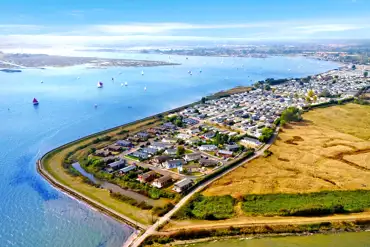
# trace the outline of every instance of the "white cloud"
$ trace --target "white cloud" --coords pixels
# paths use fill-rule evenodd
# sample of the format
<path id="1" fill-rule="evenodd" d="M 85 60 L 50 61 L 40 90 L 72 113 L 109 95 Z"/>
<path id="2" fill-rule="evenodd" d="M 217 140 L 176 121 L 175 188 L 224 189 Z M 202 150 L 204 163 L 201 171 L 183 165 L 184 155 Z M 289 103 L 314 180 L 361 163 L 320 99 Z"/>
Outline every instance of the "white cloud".
<path id="1" fill-rule="evenodd" d="M 81 46 L 95 44 L 107 45 L 114 44 L 131 44 L 138 42 L 149 44 L 151 42 L 161 42 L 164 44 L 172 42 L 193 42 L 238 41 L 242 42 L 252 40 L 283 40 L 321 38 L 336 37 L 348 37 L 348 32 L 350 32 L 362 29 L 369 31 L 370 27 L 367 20 L 361 19 L 356 20 L 309 20 L 269 22 L 243 23 L 206 24 L 180 23 L 138 23 L 110 24 L 75 26 L 27 25 L 12 25 L 0 24 L 0 43 L 11 44 L 20 46 L 25 45 L 60 45 L 58 46 L 70 45 Z M 80 14 L 78 10 L 75 14 Z M 367 32 L 361 32 L 367 35 Z"/>
<path id="2" fill-rule="evenodd" d="M 319 32 L 340 32 L 344 31 L 361 29 L 366 28 L 366 26 L 362 26 L 350 24 L 324 24 L 320 25 L 314 25 L 298 26 L 293 29 L 300 30 L 304 33 L 311 34 Z"/>

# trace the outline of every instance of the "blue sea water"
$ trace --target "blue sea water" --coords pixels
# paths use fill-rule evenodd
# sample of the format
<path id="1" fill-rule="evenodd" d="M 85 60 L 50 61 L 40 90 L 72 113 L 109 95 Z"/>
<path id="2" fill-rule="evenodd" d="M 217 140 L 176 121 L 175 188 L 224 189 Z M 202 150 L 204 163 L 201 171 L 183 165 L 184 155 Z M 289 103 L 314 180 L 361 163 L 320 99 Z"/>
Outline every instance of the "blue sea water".
<path id="1" fill-rule="evenodd" d="M 321 62 L 300 57 L 272 57 L 264 59 L 252 58 L 233 58 L 193 57 L 171 56 L 171 61 L 180 63 L 183 65 L 142 68 L 126 68 L 86 69 L 83 65 L 66 68 L 48 68 L 44 70 L 25 70 L 21 73 L 0 73 L 0 217 L 0 246 L 44 247 L 48 246 L 59 247 L 65 246 L 84 247 L 119 247 L 134 230 L 91 209 L 84 204 L 70 198 L 52 187 L 37 173 L 35 163 L 38 158 L 51 149 L 80 137 L 195 101 L 208 94 L 240 85 L 249 85 L 253 82 L 270 77 L 276 78 L 297 77 L 311 75 L 336 68 L 340 65 L 330 62 Z M 114 57 L 168 61 L 168 56 L 160 55 L 97 53 L 82 54 L 76 52 L 75 55 Z M 40 101 L 39 106 L 34 107 L 31 100 L 35 97 Z M 101 90 L 96 85 L 99 80 L 105 84 Z M 128 87 L 120 86 L 127 81 Z M 193 71 L 191 76 L 187 71 Z"/>

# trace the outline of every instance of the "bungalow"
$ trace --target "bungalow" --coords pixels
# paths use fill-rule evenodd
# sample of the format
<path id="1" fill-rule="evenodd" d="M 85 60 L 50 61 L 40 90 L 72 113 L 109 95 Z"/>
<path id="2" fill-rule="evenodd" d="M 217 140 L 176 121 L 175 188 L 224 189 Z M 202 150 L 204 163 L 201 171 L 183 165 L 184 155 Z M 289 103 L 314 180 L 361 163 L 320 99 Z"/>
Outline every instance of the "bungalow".
<path id="1" fill-rule="evenodd" d="M 175 183 L 173 189 L 175 191 L 179 193 L 183 192 L 187 190 L 193 185 L 193 181 L 190 179 L 186 178 L 182 180 Z"/>
<path id="2" fill-rule="evenodd" d="M 116 171 L 124 167 L 126 162 L 125 160 L 119 160 L 117 161 L 116 161 L 107 165 L 108 166 L 107 171 L 111 173 L 112 172 Z"/>
<path id="3" fill-rule="evenodd" d="M 107 149 L 110 151 L 114 152 L 118 152 L 122 151 L 122 147 L 118 145 L 114 144 L 107 146 Z"/>
<path id="4" fill-rule="evenodd" d="M 214 137 L 215 136 L 215 132 L 211 131 L 205 133 L 201 136 L 206 139 L 210 139 Z"/>
<path id="5" fill-rule="evenodd" d="M 184 158 L 187 162 L 199 160 L 201 158 L 201 154 L 199 153 L 189 153 L 191 154 L 186 154 Z"/>
<path id="6" fill-rule="evenodd" d="M 176 129 L 176 127 L 173 123 L 169 122 L 167 122 L 162 125 L 165 129 Z"/>
<path id="7" fill-rule="evenodd" d="M 169 148 L 170 148 L 174 145 L 168 143 L 158 142 L 154 142 L 148 147 L 156 149 L 159 151 Z"/>
<path id="8" fill-rule="evenodd" d="M 107 150 L 97 150 L 96 152 L 95 150 L 95 155 L 98 156 L 103 157 L 107 157 L 111 155 L 111 152 Z"/>
<path id="9" fill-rule="evenodd" d="M 124 147 L 132 147 L 133 145 L 130 141 L 124 140 L 119 140 L 116 142 L 116 146 L 117 145 Z"/>
<path id="10" fill-rule="evenodd" d="M 125 167 L 119 170 L 119 173 L 124 174 L 128 172 L 136 169 L 136 166 L 135 165 L 131 165 L 126 167 Z"/>
<path id="11" fill-rule="evenodd" d="M 201 145 L 199 148 L 200 151 L 213 151 L 217 150 L 217 146 L 213 145 Z"/>
<path id="12" fill-rule="evenodd" d="M 162 142 L 167 143 L 176 143 L 177 141 L 177 139 L 175 138 L 170 138 L 166 137 L 168 138 L 164 138 L 163 137 Z"/>
<path id="13" fill-rule="evenodd" d="M 169 176 L 163 176 L 159 178 L 154 180 L 154 183 L 153 181 L 152 186 L 159 188 L 159 189 L 164 187 L 171 183 L 172 182 L 172 178 Z"/>
<path id="14" fill-rule="evenodd" d="M 146 183 L 151 181 L 155 178 L 156 174 L 156 172 L 154 171 L 151 171 L 141 174 L 138 175 L 138 180 L 142 183 Z"/>
<path id="15" fill-rule="evenodd" d="M 200 133 L 200 132 L 199 128 L 191 128 L 193 129 L 188 129 L 187 132 L 187 134 L 192 135 L 196 135 L 194 134 Z"/>
<path id="16" fill-rule="evenodd" d="M 200 165 L 206 167 L 217 166 L 218 162 L 218 161 L 211 159 L 200 159 L 199 162 Z"/>
<path id="17" fill-rule="evenodd" d="M 149 148 L 142 148 L 140 151 L 144 153 L 146 153 L 152 155 L 157 153 L 157 149 L 148 147 Z"/>
<path id="18" fill-rule="evenodd" d="M 135 151 L 135 152 L 128 154 L 130 155 L 137 158 L 144 160 L 149 158 L 149 155 L 146 153 L 144 153 L 140 151 Z"/>
<path id="19" fill-rule="evenodd" d="M 225 150 L 219 150 L 217 153 L 218 155 L 226 158 L 232 157 L 233 153 L 233 152 Z"/>
<path id="20" fill-rule="evenodd" d="M 229 151 L 233 151 L 234 152 L 239 150 L 239 145 L 235 144 L 231 145 L 225 145 L 225 149 Z"/>
<path id="21" fill-rule="evenodd" d="M 154 163 L 159 164 L 161 164 L 171 159 L 171 157 L 167 155 L 160 155 L 162 156 L 158 156 L 153 159 Z"/>
<path id="22" fill-rule="evenodd" d="M 165 152 L 165 154 L 170 155 L 176 155 L 177 153 L 177 149 L 167 149 Z"/>
<path id="23" fill-rule="evenodd" d="M 174 160 L 168 160 L 165 162 L 163 164 L 166 169 L 171 169 L 179 167 L 184 165 L 185 164 L 184 160 L 180 159 L 176 159 Z"/>
<path id="24" fill-rule="evenodd" d="M 147 140 L 149 138 L 149 134 L 146 132 L 139 132 L 135 135 L 142 140 Z"/>
<path id="25" fill-rule="evenodd" d="M 187 172 L 197 172 L 201 171 L 201 167 L 197 164 L 192 164 L 194 165 L 187 165 L 183 168 L 187 170 Z"/>
<path id="26" fill-rule="evenodd" d="M 191 118 L 186 118 L 182 120 L 182 122 L 188 125 L 194 125 L 199 123 L 199 121 Z"/>
<path id="27" fill-rule="evenodd" d="M 185 134 L 181 133 L 177 135 L 177 137 L 178 139 L 187 140 L 191 138 L 191 136 L 187 134 Z"/>
<path id="28" fill-rule="evenodd" d="M 245 138 L 241 140 L 241 144 L 242 143 L 250 147 L 257 147 L 263 144 L 259 141 L 259 140 L 247 137 L 245 137 Z"/>

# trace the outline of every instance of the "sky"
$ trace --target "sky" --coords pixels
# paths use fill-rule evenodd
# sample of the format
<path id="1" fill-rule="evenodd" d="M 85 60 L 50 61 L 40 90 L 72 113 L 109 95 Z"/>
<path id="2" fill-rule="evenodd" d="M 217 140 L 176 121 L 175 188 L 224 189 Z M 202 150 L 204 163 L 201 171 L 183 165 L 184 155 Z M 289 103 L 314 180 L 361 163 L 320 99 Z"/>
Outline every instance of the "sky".
<path id="1" fill-rule="evenodd" d="M 326 39 L 370 39 L 370 0 L 191 0 L 61 0 L 57 1 L 37 0 L 0 0 L 0 42 L 4 45 L 14 46 L 49 45 L 81 46 L 138 45 L 163 44 L 214 44 L 226 42 L 245 43 L 256 41 L 292 41 Z"/>

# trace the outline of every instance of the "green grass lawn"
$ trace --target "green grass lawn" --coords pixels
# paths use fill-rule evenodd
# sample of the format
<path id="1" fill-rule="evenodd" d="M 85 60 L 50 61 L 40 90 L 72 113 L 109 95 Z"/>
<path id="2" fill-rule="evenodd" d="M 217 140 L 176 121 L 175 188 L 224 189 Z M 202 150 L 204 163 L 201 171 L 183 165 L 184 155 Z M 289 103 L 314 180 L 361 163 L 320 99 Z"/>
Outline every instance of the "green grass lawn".
<path id="1" fill-rule="evenodd" d="M 298 194 L 277 194 L 255 195 L 246 195 L 242 204 L 242 208 L 247 214 L 269 216 L 281 215 L 282 216 L 315 216 L 332 214 L 337 213 L 344 213 L 361 212 L 370 207 L 370 191 L 364 190 L 358 190 L 354 191 L 326 191 L 314 193 Z"/>

